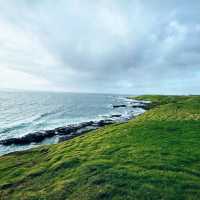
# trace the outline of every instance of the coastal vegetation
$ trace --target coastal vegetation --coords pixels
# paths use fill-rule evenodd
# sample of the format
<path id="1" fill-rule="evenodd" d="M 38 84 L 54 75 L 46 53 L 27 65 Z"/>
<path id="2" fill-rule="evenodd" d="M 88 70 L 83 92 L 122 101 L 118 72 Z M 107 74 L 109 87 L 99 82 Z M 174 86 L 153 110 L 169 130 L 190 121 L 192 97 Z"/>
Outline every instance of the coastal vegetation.
<path id="1" fill-rule="evenodd" d="M 54 145 L 45 145 L 37 148 L 22 152 L 16 152 L 0 157 L 0 200 L 40 200 L 74 199 L 81 200 L 90 199 L 92 200 L 97 199 L 130 200 L 137 199 L 146 200 L 167 199 L 182 200 L 186 199 L 200 200 L 200 194 L 200 96 L 172 96 L 144 95 L 135 98 L 139 100 L 147 100 L 152 102 L 150 110 L 134 119 L 131 120 L 124 124 L 115 124 L 109 125 L 70 140 Z"/>

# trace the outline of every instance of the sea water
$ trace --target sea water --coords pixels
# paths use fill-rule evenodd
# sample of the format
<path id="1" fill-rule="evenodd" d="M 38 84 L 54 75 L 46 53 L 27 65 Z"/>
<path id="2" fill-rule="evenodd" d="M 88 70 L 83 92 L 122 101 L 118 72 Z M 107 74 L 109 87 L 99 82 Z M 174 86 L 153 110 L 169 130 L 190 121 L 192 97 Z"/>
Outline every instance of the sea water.
<path id="1" fill-rule="evenodd" d="M 104 119 L 114 114 L 120 114 L 124 117 L 139 113 L 141 112 L 141 109 L 128 106 L 129 101 L 125 95 L 99 94 L 66 93 L 37 92 L 4 92 L 0 92 L 0 140 L 10 138 L 23 136 L 30 133 L 42 130 L 47 130 L 71 124 L 90 121 L 91 120 L 97 120 Z M 0 155 L 5 154 L 13 151 L 27 149 L 38 145 L 37 143 L 24 146 L 17 146 L 13 145 L 9 146 L 4 146 L 0 145 Z M 126 103 L 127 107 L 123 108 L 113 108 L 113 105 L 118 105 Z M 47 138 L 43 143 L 47 144 L 56 143 L 56 141 Z"/>

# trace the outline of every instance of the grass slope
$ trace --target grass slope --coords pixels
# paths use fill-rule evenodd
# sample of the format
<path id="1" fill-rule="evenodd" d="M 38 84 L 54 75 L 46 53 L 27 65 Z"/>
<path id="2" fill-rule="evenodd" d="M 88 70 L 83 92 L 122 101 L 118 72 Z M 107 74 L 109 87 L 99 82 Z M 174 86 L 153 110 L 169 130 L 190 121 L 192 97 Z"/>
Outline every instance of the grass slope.
<path id="1" fill-rule="evenodd" d="M 185 200 L 183 199 L 200 200 L 200 96 L 181 97 L 175 96 L 141 96 L 137 99 L 149 100 L 153 101 L 153 108 L 136 119 L 132 120 L 125 124 L 108 126 L 69 141 L 55 145 L 45 146 L 35 149 L 23 152 L 14 153 L 0 158 L 0 199 L 18 200 L 72 199 L 82 200 L 87 199 L 97 199 L 101 200 L 105 199 L 122 200 L 145 199 L 149 200 L 164 199 Z"/>

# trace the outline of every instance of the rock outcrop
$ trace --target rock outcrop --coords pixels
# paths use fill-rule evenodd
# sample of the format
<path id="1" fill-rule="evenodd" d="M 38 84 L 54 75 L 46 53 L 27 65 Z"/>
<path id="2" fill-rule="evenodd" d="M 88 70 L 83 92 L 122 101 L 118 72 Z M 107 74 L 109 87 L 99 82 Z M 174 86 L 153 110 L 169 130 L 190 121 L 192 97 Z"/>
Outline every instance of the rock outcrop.
<path id="1" fill-rule="evenodd" d="M 127 107 L 127 105 L 123 104 L 119 105 L 113 105 L 113 109 L 114 108 Z"/>
<path id="2" fill-rule="evenodd" d="M 44 139 L 49 138 L 56 136 L 60 137 L 59 138 L 59 141 L 62 141 L 67 140 L 87 132 L 98 128 L 106 125 L 115 123 L 115 121 L 110 119 L 104 119 L 106 120 L 94 121 L 84 122 L 82 123 L 69 125 L 64 127 L 60 127 L 52 130 L 38 131 L 40 132 L 31 133 L 21 137 L 17 138 L 12 138 L 1 140 L 0 139 L 0 144 L 3 145 L 13 145 L 11 144 L 20 145 L 25 145 L 33 143 L 39 143 L 43 141 Z"/>

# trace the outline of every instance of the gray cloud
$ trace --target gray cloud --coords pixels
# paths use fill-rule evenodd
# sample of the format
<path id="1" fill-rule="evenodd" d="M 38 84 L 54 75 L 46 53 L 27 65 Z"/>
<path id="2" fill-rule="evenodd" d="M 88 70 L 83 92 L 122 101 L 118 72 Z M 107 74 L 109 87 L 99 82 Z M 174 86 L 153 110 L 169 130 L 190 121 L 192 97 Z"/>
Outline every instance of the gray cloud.
<path id="1" fill-rule="evenodd" d="M 163 2 L 157 0 L 127 1 L 113 0 L 107 1 L 103 0 L 99 1 L 86 0 L 86 1 L 77 0 L 69 1 L 60 0 L 56 2 L 52 0 L 36 1 L 23 0 L 17 3 L 9 0 L 4 3 L 0 2 L 0 28 L 1 32 L 0 41 L 1 48 L 0 53 L 0 69 L 5 70 L 5 68 L 25 73 L 32 76 L 34 80 L 34 84 L 37 80 L 44 83 L 44 89 L 98 92 L 133 93 L 200 93 L 200 88 L 197 86 L 200 81 L 200 17 L 198 13 L 200 8 L 199 1 L 188 2 L 179 0 Z M 8 86 L 15 85 L 15 80 L 10 80 L 7 76 Z M 30 89 L 37 89 L 38 85 L 29 85 Z"/>

